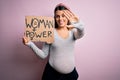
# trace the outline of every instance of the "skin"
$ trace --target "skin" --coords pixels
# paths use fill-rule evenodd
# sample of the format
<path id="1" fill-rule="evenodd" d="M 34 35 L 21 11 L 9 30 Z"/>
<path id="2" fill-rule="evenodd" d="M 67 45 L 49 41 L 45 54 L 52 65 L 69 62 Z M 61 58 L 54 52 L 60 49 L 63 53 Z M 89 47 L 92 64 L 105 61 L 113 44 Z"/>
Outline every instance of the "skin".
<path id="1" fill-rule="evenodd" d="M 63 11 L 64 10 L 58 10 L 57 12 L 56 10 L 55 18 L 57 23 L 59 27 L 56 29 L 60 37 L 65 39 L 69 36 L 68 32 L 69 32 L 67 28 L 67 26 L 68 20 Z"/>
<path id="2" fill-rule="evenodd" d="M 57 23 L 59 27 L 57 28 L 56 29 L 56 30 L 58 34 L 61 38 L 65 39 L 69 37 L 69 30 L 75 27 L 71 25 L 67 25 L 68 21 L 71 22 L 78 22 L 79 21 L 78 17 L 74 15 L 71 11 L 67 10 L 57 10 L 55 14 L 55 18 Z M 26 37 L 24 35 L 23 40 L 24 45 L 26 45 L 30 40 Z"/>

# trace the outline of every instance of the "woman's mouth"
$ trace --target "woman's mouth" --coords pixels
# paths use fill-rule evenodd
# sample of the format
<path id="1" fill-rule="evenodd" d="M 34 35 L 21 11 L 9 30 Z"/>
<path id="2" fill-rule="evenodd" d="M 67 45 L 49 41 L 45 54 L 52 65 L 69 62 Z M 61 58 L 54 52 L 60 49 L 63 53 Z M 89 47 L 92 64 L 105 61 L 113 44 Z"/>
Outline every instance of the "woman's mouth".
<path id="1" fill-rule="evenodd" d="M 62 21 L 59 22 L 60 26 L 61 25 L 65 23 Z"/>

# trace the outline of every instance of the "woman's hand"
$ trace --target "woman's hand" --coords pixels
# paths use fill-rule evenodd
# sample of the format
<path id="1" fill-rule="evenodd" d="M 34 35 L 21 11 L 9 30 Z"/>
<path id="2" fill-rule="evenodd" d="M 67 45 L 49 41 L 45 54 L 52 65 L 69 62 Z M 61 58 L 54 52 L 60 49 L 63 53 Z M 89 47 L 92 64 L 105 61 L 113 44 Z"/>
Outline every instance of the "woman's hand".
<path id="1" fill-rule="evenodd" d="M 23 44 L 26 45 L 30 40 L 28 38 L 24 36 L 23 39 Z"/>
<path id="2" fill-rule="evenodd" d="M 72 11 L 67 10 L 63 10 L 64 14 L 66 17 L 70 22 L 71 23 L 75 23 L 79 21 L 78 17 L 71 12 Z"/>
<path id="3" fill-rule="evenodd" d="M 71 12 L 72 11 L 67 10 L 63 10 L 64 14 L 69 21 L 71 23 L 68 25 L 67 26 L 68 29 L 73 29 L 75 27 L 71 24 L 73 23 L 75 23 L 79 22 L 79 21 L 78 17 Z"/>

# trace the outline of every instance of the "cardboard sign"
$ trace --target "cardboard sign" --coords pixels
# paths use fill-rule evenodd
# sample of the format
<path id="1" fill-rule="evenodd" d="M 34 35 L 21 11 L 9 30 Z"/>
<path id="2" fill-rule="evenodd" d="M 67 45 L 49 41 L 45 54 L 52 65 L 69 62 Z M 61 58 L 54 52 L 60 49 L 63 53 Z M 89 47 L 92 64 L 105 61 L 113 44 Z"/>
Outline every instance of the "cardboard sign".
<path id="1" fill-rule="evenodd" d="M 49 17 L 37 16 L 26 16 L 25 19 L 26 25 L 25 32 L 25 36 L 32 41 L 39 41 L 43 42 L 52 43 L 54 40 L 54 18 L 53 17 Z"/>

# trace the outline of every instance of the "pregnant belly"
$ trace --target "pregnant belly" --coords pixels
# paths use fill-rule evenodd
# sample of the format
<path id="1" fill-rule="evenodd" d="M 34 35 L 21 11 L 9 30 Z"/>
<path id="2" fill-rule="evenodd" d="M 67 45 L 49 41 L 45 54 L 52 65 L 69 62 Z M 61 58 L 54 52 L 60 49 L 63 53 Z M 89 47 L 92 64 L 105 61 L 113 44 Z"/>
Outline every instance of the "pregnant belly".
<path id="1" fill-rule="evenodd" d="M 67 57 L 65 58 L 58 58 L 51 61 L 50 60 L 50 65 L 57 71 L 61 73 L 66 74 L 72 72 L 75 67 L 75 65 L 74 58 L 72 57 Z"/>

